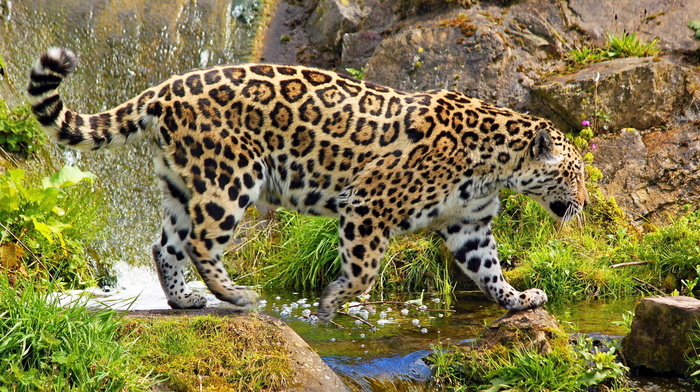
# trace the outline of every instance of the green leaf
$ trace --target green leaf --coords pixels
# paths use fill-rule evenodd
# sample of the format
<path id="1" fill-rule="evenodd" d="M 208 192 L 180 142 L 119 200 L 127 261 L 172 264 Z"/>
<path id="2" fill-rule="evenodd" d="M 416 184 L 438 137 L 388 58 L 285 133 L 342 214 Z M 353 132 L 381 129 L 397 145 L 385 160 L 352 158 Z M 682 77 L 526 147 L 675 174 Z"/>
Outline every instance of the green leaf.
<path id="1" fill-rule="evenodd" d="M 74 166 L 64 166 L 59 172 L 43 179 L 42 182 L 44 188 L 56 187 L 57 188 L 74 185 L 84 181 L 92 182 L 97 177 L 90 172 L 84 172 Z"/>
<path id="2" fill-rule="evenodd" d="M 34 229 L 38 231 L 40 233 L 51 243 L 53 243 L 53 232 L 50 226 L 42 222 L 39 222 L 36 218 L 32 218 L 33 226 L 34 224 Z"/>
<path id="3" fill-rule="evenodd" d="M 687 26 L 691 29 L 696 30 L 700 30 L 700 20 L 695 20 L 693 21 L 689 21 Z"/>

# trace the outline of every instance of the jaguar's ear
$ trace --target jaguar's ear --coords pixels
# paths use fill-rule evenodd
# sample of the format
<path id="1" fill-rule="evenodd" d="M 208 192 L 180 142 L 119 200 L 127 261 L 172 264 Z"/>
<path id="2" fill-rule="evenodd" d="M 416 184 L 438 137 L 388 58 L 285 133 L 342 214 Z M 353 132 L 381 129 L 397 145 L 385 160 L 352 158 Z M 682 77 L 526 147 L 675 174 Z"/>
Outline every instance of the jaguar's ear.
<path id="1" fill-rule="evenodd" d="M 554 158 L 553 147 L 553 142 L 552 138 L 546 129 L 540 129 L 535 136 L 531 143 L 530 148 L 531 158 L 544 161 L 551 160 Z"/>

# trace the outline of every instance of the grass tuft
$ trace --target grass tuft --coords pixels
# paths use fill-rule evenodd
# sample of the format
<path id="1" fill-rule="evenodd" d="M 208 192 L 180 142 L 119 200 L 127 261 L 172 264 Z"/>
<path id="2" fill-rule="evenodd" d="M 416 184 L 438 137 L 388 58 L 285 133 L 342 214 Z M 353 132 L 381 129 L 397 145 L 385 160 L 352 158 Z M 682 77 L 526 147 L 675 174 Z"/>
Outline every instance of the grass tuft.
<path id="1" fill-rule="evenodd" d="M 522 348 L 508 349 L 499 345 L 486 350 L 461 347 L 446 347 L 436 346 L 428 358 L 433 374 L 432 379 L 442 390 L 454 392 L 477 391 L 497 392 L 502 391 L 523 392 L 556 391 L 586 391 L 595 386 L 603 387 L 592 390 L 599 390 L 623 392 L 630 391 L 626 384 L 625 374 L 629 369 L 616 361 L 615 346 L 604 352 L 593 348 L 591 339 L 582 339 L 572 346 L 564 340 L 553 346 L 553 350 L 547 354 L 538 353 L 535 349 L 526 349 Z"/>
<path id="2" fill-rule="evenodd" d="M 158 387 L 173 391 L 217 390 L 248 392 L 284 390 L 292 378 L 293 374 L 279 328 L 254 317 L 227 317 L 201 316 L 195 317 L 142 318 L 129 320 L 120 330 L 124 341 L 129 342 L 139 339 L 131 347 L 130 351 L 136 360 L 153 367 L 153 371 L 162 381 Z"/>
<path id="3" fill-rule="evenodd" d="M 0 369 L 0 390 L 7 391 L 147 391 L 154 382 L 146 373 L 134 372 L 138 367 L 126 347 L 116 342 L 117 331 L 122 322 L 113 310 L 87 310 L 79 300 L 62 306 L 56 296 L 48 296 L 33 283 L 22 281 L 13 286 L 6 275 L 0 275 Z"/>

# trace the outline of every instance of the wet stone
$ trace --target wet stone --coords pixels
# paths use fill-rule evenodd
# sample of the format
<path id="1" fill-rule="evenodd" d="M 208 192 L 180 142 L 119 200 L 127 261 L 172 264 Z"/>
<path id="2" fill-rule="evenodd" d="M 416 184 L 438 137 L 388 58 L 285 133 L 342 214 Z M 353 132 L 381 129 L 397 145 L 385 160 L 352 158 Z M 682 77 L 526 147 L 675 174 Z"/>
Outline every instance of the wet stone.
<path id="1" fill-rule="evenodd" d="M 484 331 L 482 344 L 487 347 L 491 347 L 498 344 L 506 346 L 513 346 L 527 349 L 534 348 L 539 354 L 545 355 L 552 350 L 551 341 L 558 337 L 557 332 L 560 331 L 560 326 L 555 317 L 550 314 L 542 308 L 520 311 L 511 311 L 502 317 L 491 323 Z"/>
<path id="2" fill-rule="evenodd" d="M 693 353 L 693 347 L 689 339 L 689 333 L 693 328 L 697 328 L 697 324 L 700 319 L 700 300 L 685 296 L 655 297 L 642 299 L 636 309 L 630 332 L 622 341 L 622 351 L 630 367 L 640 372 L 667 375 L 687 375 L 688 369 L 687 356 Z"/>

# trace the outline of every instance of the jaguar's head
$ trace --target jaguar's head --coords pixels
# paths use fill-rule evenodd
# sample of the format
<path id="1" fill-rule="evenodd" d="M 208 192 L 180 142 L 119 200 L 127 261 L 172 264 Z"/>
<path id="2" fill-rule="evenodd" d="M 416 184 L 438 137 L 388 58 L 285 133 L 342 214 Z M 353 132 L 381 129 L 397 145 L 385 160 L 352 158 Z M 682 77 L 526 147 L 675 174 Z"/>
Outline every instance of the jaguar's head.
<path id="1" fill-rule="evenodd" d="M 528 195 L 534 199 L 548 211 L 551 215 L 560 220 L 567 221 L 579 214 L 588 200 L 588 195 L 585 184 L 584 164 L 578 152 L 569 142 L 566 136 L 547 122 L 547 126 L 538 130 L 529 144 L 521 167 L 521 171 L 511 183 L 511 187 L 518 192 Z"/>

